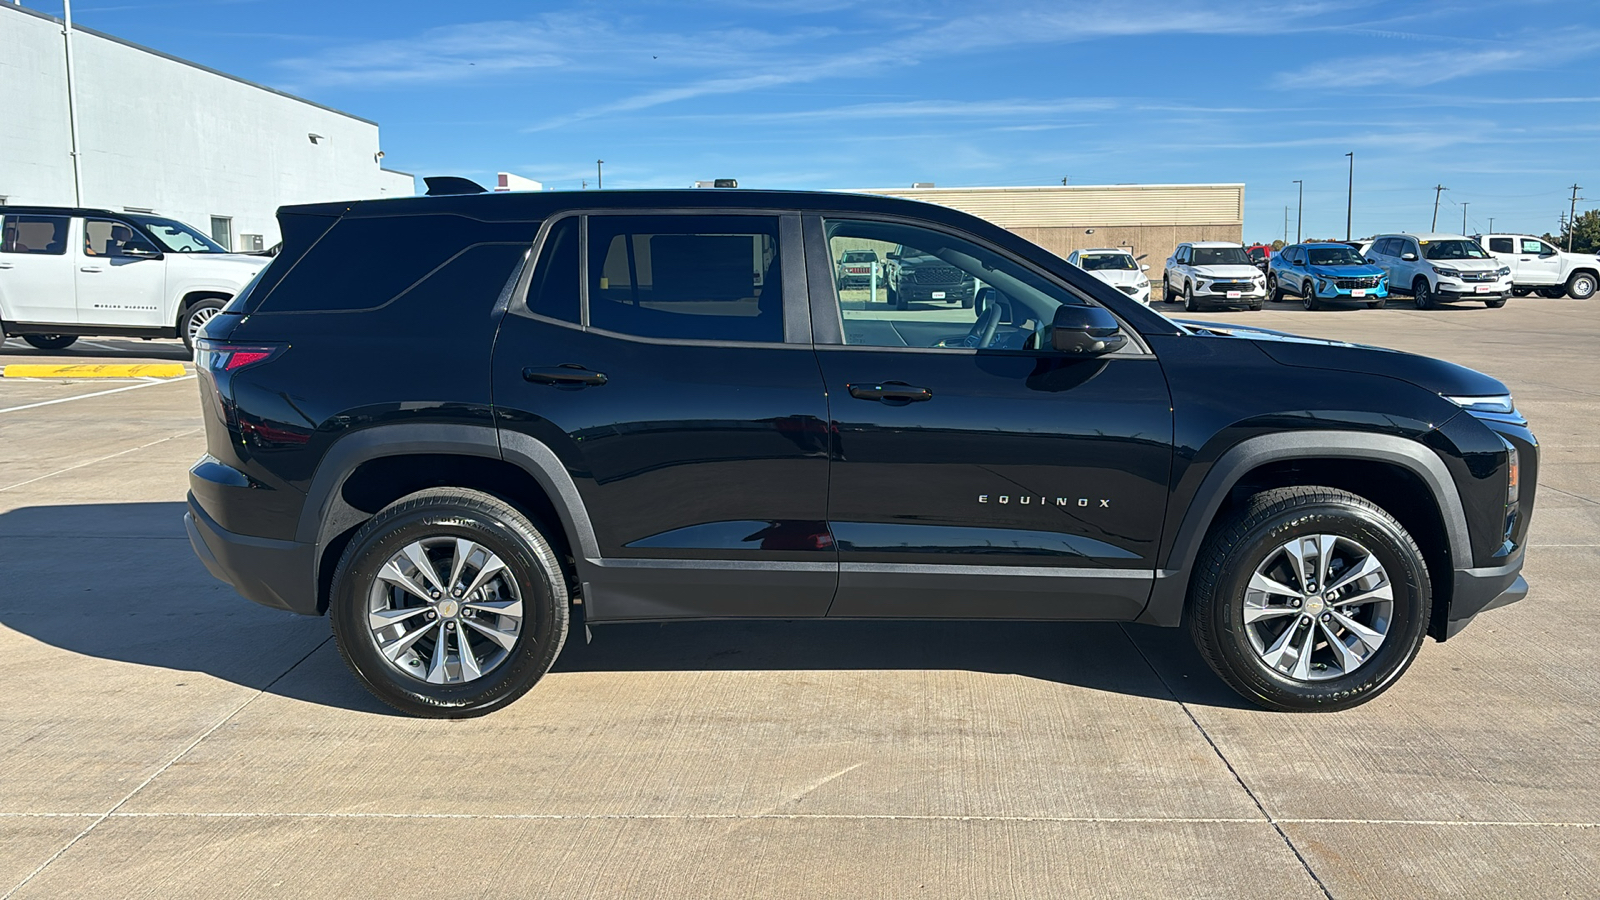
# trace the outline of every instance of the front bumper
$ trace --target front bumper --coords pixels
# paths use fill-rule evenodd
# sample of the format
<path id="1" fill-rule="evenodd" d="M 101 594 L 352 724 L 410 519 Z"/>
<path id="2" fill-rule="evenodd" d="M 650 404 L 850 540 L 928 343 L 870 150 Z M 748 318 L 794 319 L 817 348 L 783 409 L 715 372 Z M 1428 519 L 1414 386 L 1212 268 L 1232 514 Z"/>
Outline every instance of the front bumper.
<path id="1" fill-rule="evenodd" d="M 1387 282 L 1380 283 L 1378 287 L 1364 289 L 1364 294 L 1358 297 L 1353 294 L 1355 289 L 1347 288 L 1342 288 L 1330 283 L 1326 288 L 1313 282 L 1315 292 L 1318 299 L 1345 300 L 1363 302 L 1378 299 L 1386 299 L 1389 295 Z"/>
<path id="2" fill-rule="evenodd" d="M 1509 279 L 1491 283 L 1475 282 L 1470 283 L 1442 277 L 1438 281 L 1435 291 L 1442 298 L 1450 300 L 1479 300 L 1500 299 L 1510 295 L 1511 283 Z M 1487 287 L 1488 290 L 1480 292 L 1479 287 Z"/>
<path id="3" fill-rule="evenodd" d="M 1264 300 L 1266 296 L 1265 287 L 1257 287 L 1253 285 L 1246 290 L 1228 286 L 1220 286 L 1210 282 L 1200 282 L 1195 289 L 1195 297 L 1213 300 L 1220 299 L 1232 302 L 1239 302 L 1259 300 Z M 1228 297 L 1227 294 L 1233 290 L 1239 293 L 1239 297 Z"/>
<path id="4" fill-rule="evenodd" d="M 913 285 L 901 286 L 898 291 L 907 301 L 938 302 L 966 301 L 975 297 L 975 288 L 971 285 Z M 934 297 L 935 293 L 944 294 L 940 297 Z"/>
<path id="5" fill-rule="evenodd" d="M 1480 613 L 1506 606 L 1524 598 L 1530 587 L 1521 573 L 1524 558 L 1520 555 L 1513 561 L 1501 567 L 1464 569 L 1455 570 L 1452 599 L 1444 621 L 1435 623 L 1435 637 L 1442 641 L 1456 635 Z"/>
<path id="6" fill-rule="evenodd" d="M 191 492 L 184 518 L 186 531 L 194 551 L 211 574 L 234 587 L 245 598 L 268 607 L 309 615 L 320 615 L 315 578 L 315 547 L 310 544 L 234 534 L 220 527 L 204 510 Z"/>

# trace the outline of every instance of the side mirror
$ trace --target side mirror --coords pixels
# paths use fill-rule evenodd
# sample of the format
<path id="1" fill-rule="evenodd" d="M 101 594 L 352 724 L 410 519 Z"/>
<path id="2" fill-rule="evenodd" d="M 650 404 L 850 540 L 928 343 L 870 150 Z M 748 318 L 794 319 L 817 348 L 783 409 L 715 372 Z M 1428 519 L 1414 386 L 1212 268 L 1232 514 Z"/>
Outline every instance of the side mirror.
<path id="1" fill-rule="evenodd" d="M 1400 259 L 1407 262 L 1416 261 L 1418 258 L 1415 253 L 1407 252 L 1401 255 Z"/>
<path id="2" fill-rule="evenodd" d="M 125 258 L 156 259 L 162 258 L 162 252 L 147 244 L 130 242 L 124 244 L 119 250 L 118 255 Z"/>
<path id="3" fill-rule="evenodd" d="M 1147 264 L 1140 264 L 1140 271 L 1149 271 L 1151 267 Z M 1140 257 L 1141 259 L 1144 257 Z"/>
<path id="4" fill-rule="evenodd" d="M 899 260 L 901 257 L 899 253 L 895 252 L 889 252 L 884 255 L 887 260 Z"/>
<path id="5" fill-rule="evenodd" d="M 1051 349 L 1065 353 L 1081 356 L 1095 356 L 1113 352 L 1122 348 L 1127 342 L 1127 337 L 1121 330 L 1120 323 L 1109 311 L 1097 306 L 1063 305 L 1056 310 L 1047 335 Z"/>
<path id="6" fill-rule="evenodd" d="M 1136 261 L 1141 261 L 1145 260 L 1148 256 L 1148 254 L 1141 254 L 1135 257 Z"/>

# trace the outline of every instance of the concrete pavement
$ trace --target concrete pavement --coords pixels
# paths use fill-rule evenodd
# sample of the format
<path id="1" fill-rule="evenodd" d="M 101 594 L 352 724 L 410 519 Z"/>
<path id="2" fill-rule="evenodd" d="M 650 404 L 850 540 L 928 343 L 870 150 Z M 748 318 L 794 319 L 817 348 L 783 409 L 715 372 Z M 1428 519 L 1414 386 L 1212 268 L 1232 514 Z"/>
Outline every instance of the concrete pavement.
<path id="1" fill-rule="evenodd" d="M 1429 644 L 1400 684 L 1369 705 L 1338 715 L 1290 716 L 1248 708 L 1215 679 L 1176 631 L 1106 624 L 906 623 L 713 623 L 597 627 L 593 645 L 574 636 L 549 677 L 519 703 L 483 720 L 421 722 L 394 716 L 353 683 L 328 639 L 327 623 L 255 607 L 206 574 L 187 546 L 180 519 L 186 469 L 203 449 L 193 380 L 90 396 L 122 385 L 0 380 L 0 642 L 6 703 L 0 709 L 0 895 L 20 897 L 385 896 L 421 891 L 488 896 L 805 897 L 1173 896 L 1177 897 L 1592 896 L 1600 872 L 1600 679 L 1592 660 L 1600 629 L 1592 588 L 1600 576 L 1600 303 L 1530 299 L 1495 309 L 1199 313 L 1195 317 L 1431 352 L 1507 380 L 1543 442 L 1543 468 L 1526 573 L 1534 588 L 1525 602 L 1488 614 L 1447 645 Z M 175 343 L 107 342 L 50 356 L 6 343 L 0 363 L 168 360 Z"/>

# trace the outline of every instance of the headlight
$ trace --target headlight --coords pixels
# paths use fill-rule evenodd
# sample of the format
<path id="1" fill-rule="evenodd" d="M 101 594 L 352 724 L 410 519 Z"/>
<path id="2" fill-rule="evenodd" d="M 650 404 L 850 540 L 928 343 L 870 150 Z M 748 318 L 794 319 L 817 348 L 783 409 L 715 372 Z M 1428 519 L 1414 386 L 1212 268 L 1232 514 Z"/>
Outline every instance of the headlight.
<path id="1" fill-rule="evenodd" d="M 1433 266 L 1432 269 L 1435 273 L 1441 276 L 1454 277 L 1458 277 L 1461 273 L 1457 270 Z"/>
<path id="2" fill-rule="evenodd" d="M 1142 279 L 1134 285 L 1138 288 L 1144 288 L 1149 287 L 1150 283 L 1147 279 Z"/>
<path id="3" fill-rule="evenodd" d="M 1463 396 L 1441 395 L 1446 399 L 1471 412 L 1505 414 L 1509 414 L 1515 411 L 1513 400 L 1510 394 L 1501 395 Z"/>
<path id="4" fill-rule="evenodd" d="M 1498 270 L 1497 274 L 1502 277 L 1511 274 L 1511 271 L 1509 267 L 1503 267 Z"/>

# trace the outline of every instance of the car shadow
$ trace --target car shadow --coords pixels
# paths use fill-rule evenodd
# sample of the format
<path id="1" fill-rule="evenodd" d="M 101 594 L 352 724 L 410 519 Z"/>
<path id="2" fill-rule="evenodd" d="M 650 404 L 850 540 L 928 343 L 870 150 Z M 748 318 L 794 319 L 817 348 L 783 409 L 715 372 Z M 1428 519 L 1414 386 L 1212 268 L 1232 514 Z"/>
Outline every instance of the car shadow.
<path id="1" fill-rule="evenodd" d="M 113 359 L 134 362 L 148 360 L 186 362 L 191 361 L 191 355 L 181 341 L 86 337 L 63 349 L 43 350 L 35 348 L 17 336 L 0 341 L 0 356 L 14 357 L 18 360 L 58 362 L 64 364 L 72 364 L 80 361 Z"/>
<path id="2" fill-rule="evenodd" d="M 195 672 L 303 702 L 376 714 L 395 714 L 360 687 L 328 647 L 328 621 L 256 606 L 210 576 L 187 544 L 180 502 L 24 507 L 0 514 L 0 584 L 0 625 L 22 636 L 80 655 L 170 671 Z M 956 670 L 1031 678 L 1106 692 L 1210 706 L 1241 707 L 1246 705 L 1211 674 L 1180 630 L 1111 623 L 1023 622 L 948 620 L 739 620 L 599 625 L 588 642 L 580 608 L 553 671 L 558 673 L 699 671 Z"/>

